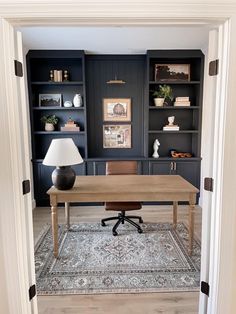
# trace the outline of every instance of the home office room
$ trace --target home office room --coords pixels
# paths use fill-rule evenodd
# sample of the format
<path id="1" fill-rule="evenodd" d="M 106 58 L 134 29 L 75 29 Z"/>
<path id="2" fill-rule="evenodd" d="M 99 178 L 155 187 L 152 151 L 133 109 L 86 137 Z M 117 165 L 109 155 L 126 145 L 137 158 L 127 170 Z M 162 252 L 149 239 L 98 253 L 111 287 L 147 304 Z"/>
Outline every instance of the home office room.
<path id="1" fill-rule="evenodd" d="M 27 104 L 21 114 L 27 123 L 25 155 L 30 164 L 28 175 L 22 185 L 24 193 L 30 195 L 26 202 L 32 213 L 27 213 L 25 219 L 31 222 L 28 227 L 26 243 L 33 257 L 30 262 L 28 275 L 30 279 L 29 298 L 36 313 L 133 313 L 154 313 L 158 311 L 165 313 L 204 313 L 209 307 L 210 258 L 212 226 L 213 175 L 222 160 L 219 146 L 223 136 L 222 125 L 216 132 L 215 125 L 222 117 L 224 110 L 215 104 L 225 95 L 217 95 L 217 83 L 225 76 L 226 64 L 218 60 L 226 30 L 210 24 L 183 25 L 177 23 L 173 25 L 137 26 L 18 26 L 18 43 L 22 42 L 22 50 L 18 49 L 15 65 L 16 76 L 21 78 L 21 100 Z M 219 152 L 215 162 L 212 155 Z M 219 76 L 219 67 L 224 73 Z"/>

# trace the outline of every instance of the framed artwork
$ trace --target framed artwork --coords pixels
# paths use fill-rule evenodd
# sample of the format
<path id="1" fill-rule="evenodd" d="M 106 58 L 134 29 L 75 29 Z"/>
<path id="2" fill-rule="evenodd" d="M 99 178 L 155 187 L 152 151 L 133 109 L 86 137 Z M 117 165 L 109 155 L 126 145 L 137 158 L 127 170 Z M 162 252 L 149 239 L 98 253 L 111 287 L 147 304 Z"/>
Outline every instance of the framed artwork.
<path id="1" fill-rule="evenodd" d="M 39 106 L 44 107 L 61 107 L 62 103 L 62 98 L 61 94 L 39 94 Z"/>
<path id="2" fill-rule="evenodd" d="M 115 125 L 103 125 L 103 148 L 131 148 L 131 125 L 119 124 Z"/>
<path id="3" fill-rule="evenodd" d="M 103 120 L 106 121 L 112 121 L 116 122 L 123 121 L 131 121 L 131 99 L 129 98 L 104 98 L 103 101 Z"/>
<path id="4" fill-rule="evenodd" d="M 190 64 L 155 64 L 155 81 L 169 81 L 171 82 L 176 81 L 190 81 Z"/>

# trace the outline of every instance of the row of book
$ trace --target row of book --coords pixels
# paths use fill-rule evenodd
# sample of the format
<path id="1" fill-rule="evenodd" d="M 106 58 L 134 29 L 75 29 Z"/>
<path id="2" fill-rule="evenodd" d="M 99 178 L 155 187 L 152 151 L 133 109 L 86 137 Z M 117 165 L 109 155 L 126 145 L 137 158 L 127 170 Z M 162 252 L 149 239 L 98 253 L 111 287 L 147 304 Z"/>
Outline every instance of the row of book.
<path id="1" fill-rule="evenodd" d="M 55 82 L 69 81 L 68 80 L 69 75 L 67 70 L 50 70 L 50 81 Z"/>
<path id="2" fill-rule="evenodd" d="M 174 104 L 174 106 L 190 106 L 190 102 L 189 97 L 185 96 L 187 97 L 176 97 Z"/>
<path id="3" fill-rule="evenodd" d="M 61 70 L 52 70 L 53 72 L 53 81 L 56 82 L 62 82 L 63 80 L 63 71 Z"/>

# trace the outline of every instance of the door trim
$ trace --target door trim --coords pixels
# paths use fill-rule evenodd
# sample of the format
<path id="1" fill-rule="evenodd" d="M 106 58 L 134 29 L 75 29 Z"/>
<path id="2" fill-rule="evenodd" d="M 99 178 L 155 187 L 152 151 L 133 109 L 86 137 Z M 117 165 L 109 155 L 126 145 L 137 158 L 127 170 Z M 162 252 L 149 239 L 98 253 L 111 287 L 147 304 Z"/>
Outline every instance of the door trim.
<path id="1" fill-rule="evenodd" d="M 127 5 L 122 1 L 116 4 L 116 8 L 114 12 L 114 4 L 104 2 L 91 7 L 86 3 L 74 5 L 62 4 L 56 8 L 50 1 L 44 4 L 33 5 L 29 8 L 26 3 L 22 4 L 0 6 L 2 19 L 1 24 L 1 31 L 3 35 L 3 44 L 6 48 L 4 58 L 0 62 L 1 67 L 6 69 L 5 64 L 9 65 L 8 73 L 1 74 L 4 92 L 3 100 L 8 109 L 1 109 L 1 113 L 8 113 L 12 115 L 11 109 L 16 99 L 16 87 L 10 62 L 13 44 L 6 35 L 8 25 L 58 25 L 59 21 L 61 25 L 78 25 L 78 24 L 99 26 L 104 25 L 110 26 L 119 25 L 163 25 L 167 24 L 192 25 L 201 23 L 208 24 L 221 23 L 236 14 L 236 7 L 232 5 L 226 5 L 222 2 L 217 5 L 211 2 L 189 4 L 187 8 L 181 1 L 175 2 L 169 1 L 164 4 L 157 4 L 153 1 L 149 1 L 143 5 L 138 2 L 126 1 Z M 232 260 L 228 265 L 226 281 L 230 286 L 230 270 L 235 271 L 233 264 L 235 260 L 233 245 L 235 245 L 236 237 L 232 238 L 233 221 L 231 212 L 227 213 L 227 217 L 222 216 L 224 205 L 235 204 L 236 200 L 230 180 L 231 176 L 228 166 L 233 164 L 233 158 L 236 154 L 236 145 L 233 146 L 231 151 L 228 141 L 224 142 L 223 135 L 220 149 L 227 148 L 226 152 L 222 155 L 218 164 L 222 182 L 221 188 L 218 192 L 219 203 L 215 202 L 218 221 L 215 228 L 216 232 L 222 231 L 221 227 L 230 228 L 231 233 L 224 232 L 219 239 L 223 245 L 229 239 L 232 250 L 228 252 L 228 258 Z M 23 208 L 20 201 L 21 192 L 17 184 L 21 180 L 18 170 L 22 165 L 23 161 L 17 155 L 19 142 L 15 139 L 12 125 L 18 125 L 20 115 L 16 113 L 2 125 L 6 126 L 6 137 L 1 148 L 9 153 L 10 164 L 6 166 L 10 171 L 12 180 L 7 182 L 10 190 L 14 191 L 13 195 L 5 195 L 5 203 L 11 204 L 15 213 Z M 231 56 L 230 61 L 231 67 L 229 71 L 231 82 L 228 87 L 226 79 L 225 86 L 228 95 L 227 99 L 225 93 L 220 100 L 227 104 L 226 119 L 227 130 L 222 129 L 234 143 L 234 138 L 230 132 L 235 130 L 234 121 L 236 114 L 235 109 L 228 104 L 230 99 L 233 104 L 235 80 L 233 75 L 236 71 L 232 56 L 236 54 L 236 47 L 232 34 L 236 29 L 235 21 L 230 27 L 235 30 L 229 36 L 234 45 L 230 47 Z M 26 284 L 25 272 L 18 273 L 17 280 L 9 275 L 8 290 L 10 286 L 20 287 L 19 302 L 15 302 L 15 311 L 11 310 L 9 314 L 22 314 L 31 313 L 28 309 L 28 303 L 23 295 L 24 288 Z M 221 299 L 216 300 L 222 291 L 220 284 L 222 274 L 219 274 L 218 290 L 209 294 L 212 299 L 212 310 L 214 304 L 214 312 L 210 314 L 227 312 L 227 301 L 221 303 Z M 25 267 L 21 249 L 14 236 L 10 245 L 18 251 L 18 260 L 11 262 L 20 269 Z M 222 265 L 223 251 L 221 246 L 215 248 L 217 253 L 213 264 L 222 271 L 227 264 Z M 3 243 L 5 267 L 9 264 L 10 255 L 9 246 Z M 16 218 L 19 214 L 13 220 L 17 233 L 23 232 L 21 222 Z M 10 221 L 5 210 L 0 216 L 7 219 L 3 230 L 8 231 Z M 228 307 L 233 303 L 233 296 L 228 292 Z M 14 98 L 10 95 L 13 91 Z M 3 152 L 5 158 L 7 153 Z M 220 217 L 225 219 L 219 221 Z M 9 299 L 10 303 L 10 294 L 8 293 Z"/>

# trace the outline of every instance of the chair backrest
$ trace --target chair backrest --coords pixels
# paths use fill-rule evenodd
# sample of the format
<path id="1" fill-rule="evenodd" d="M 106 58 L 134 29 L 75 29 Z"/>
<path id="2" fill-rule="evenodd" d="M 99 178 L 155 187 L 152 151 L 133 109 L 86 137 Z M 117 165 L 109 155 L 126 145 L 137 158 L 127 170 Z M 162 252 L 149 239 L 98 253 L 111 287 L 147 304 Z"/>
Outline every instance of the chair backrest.
<path id="1" fill-rule="evenodd" d="M 129 175 L 138 174 L 138 166 L 136 161 L 109 161 L 107 162 L 106 163 L 106 175 L 125 175 L 125 174 Z"/>

